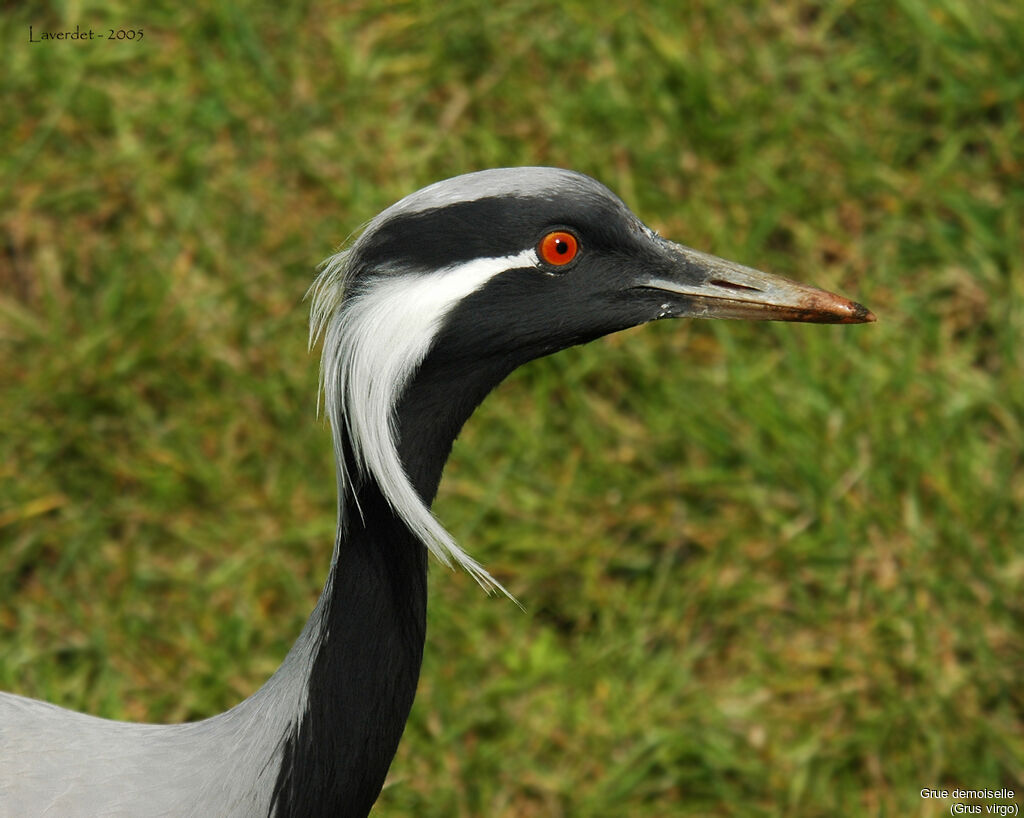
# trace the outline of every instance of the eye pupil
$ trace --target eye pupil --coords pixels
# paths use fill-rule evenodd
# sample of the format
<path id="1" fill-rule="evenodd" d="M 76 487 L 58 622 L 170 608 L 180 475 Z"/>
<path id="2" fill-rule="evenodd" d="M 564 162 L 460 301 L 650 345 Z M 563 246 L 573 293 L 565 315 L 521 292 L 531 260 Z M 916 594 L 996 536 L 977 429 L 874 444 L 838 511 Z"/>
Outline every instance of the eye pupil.
<path id="1" fill-rule="evenodd" d="M 556 253 L 563 255 L 568 252 L 569 246 L 567 242 L 563 239 L 557 239 L 555 246 Z"/>

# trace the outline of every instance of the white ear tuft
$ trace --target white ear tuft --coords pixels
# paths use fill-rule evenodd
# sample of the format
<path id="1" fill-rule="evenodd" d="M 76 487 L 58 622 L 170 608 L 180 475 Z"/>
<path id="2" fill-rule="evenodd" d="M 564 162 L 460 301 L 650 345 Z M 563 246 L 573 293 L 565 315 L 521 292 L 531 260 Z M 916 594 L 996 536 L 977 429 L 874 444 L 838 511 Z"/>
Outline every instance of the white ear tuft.
<path id="1" fill-rule="evenodd" d="M 310 346 L 322 337 L 321 386 L 333 434 L 340 492 L 355 491 L 354 476 L 348 474 L 342 445 L 347 435 L 359 473 L 374 478 L 388 502 L 417 538 L 445 565 L 463 567 L 488 593 L 497 590 L 513 598 L 486 570 L 454 541 L 410 483 L 396 448 L 395 410 L 405 386 L 432 346 L 447 314 L 464 298 L 501 272 L 538 264 L 535 250 L 529 249 L 512 256 L 475 259 L 434 272 L 371 274 L 358 293 L 345 294 L 354 273 L 352 250 L 343 251 L 328 259 L 310 290 L 313 301 L 310 322 Z"/>

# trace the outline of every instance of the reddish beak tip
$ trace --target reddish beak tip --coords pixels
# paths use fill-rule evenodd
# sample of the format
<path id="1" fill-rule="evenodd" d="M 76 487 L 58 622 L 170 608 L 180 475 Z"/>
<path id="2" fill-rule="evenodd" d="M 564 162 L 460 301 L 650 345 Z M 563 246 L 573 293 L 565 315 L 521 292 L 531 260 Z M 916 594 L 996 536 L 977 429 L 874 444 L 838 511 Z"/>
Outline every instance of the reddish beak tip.
<path id="1" fill-rule="evenodd" d="M 877 321 L 876 315 L 870 310 L 862 304 L 855 302 L 849 302 L 852 309 L 849 316 L 844 323 L 872 323 Z"/>

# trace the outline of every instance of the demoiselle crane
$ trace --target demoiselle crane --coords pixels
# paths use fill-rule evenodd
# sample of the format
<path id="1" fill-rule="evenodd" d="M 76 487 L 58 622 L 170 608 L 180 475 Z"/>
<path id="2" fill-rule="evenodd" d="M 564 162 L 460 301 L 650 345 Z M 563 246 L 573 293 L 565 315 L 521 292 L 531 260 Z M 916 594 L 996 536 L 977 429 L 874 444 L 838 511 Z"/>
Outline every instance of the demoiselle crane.
<path id="1" fill-rule="evenodd" d="M 16 695 L 0 693 L 0 816 L 89 816 L 303 816 L 366 816 L 379 794 L 414 699 L 424 646 L 428 551 L 447 565 L 463 567 L 488 591 L 501 586 L 455 542 L 429 510 L 453 441 L 476 406 L 509 372 L 527 361 L 645 322 L 677 316 L 854 324 L 875 320 L 867 308 L 836 295 L 694 251 L 650 231 L 607 187 L 579 173 L 549 168 L 511 168 L 472 173 L 433 184 L 401 200 L 375 217 L 351 246 L 326 261 L 312 288 L 311 341 L 323 340 L 321 375 L 337 466 L 339 520 L 330 569 L 320 599 L 281 667 L 256 693 L 225 713 L 194 723 L 161 726 L 105 720 Z"/>

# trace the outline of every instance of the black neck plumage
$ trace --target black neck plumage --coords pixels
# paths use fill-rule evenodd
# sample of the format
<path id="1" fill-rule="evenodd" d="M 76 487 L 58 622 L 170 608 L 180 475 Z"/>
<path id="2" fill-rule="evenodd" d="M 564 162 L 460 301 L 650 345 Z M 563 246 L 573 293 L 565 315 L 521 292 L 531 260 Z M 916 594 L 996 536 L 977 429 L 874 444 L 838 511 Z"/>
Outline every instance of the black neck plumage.
<path id="1" fill-rule="evenodd" d="M 347 526 L 331 572 L 317 649 L 309 677 L 306 713 L 287 739 L 274 797 L 275 816 L 366 816 L 379 794 L 413 702 L 423 653 L 426 622 L 426 550 L 397 518 L 375 484 L 367 484 L 359 492 L 359 508 L 346 507 Z"/>
<path id="2" fill-rule="evenodd" d="M 271 807 L 273 816 L 338 816 L 356 818 L 366 816 L 379 794 L 414 700 L 425 642 L 427 586 L 427 550 L 394 511 L 371 476 L 357 474 L 351 461 L 348 474 L 358 475 L 341 500 L 343 525 L 338 537 L 335 557 L 324 593 L 317 646 L 308 682 L 306 713 L 287 736 Z M 504 371 L 464 373 L 453 390 L 451 377 L 445 377 L 430 355 L 407 389 L 397 409 L 399 456 L 415 489 L 427 504 L 433 501 L 452 443 L 467 418 Z"/>

